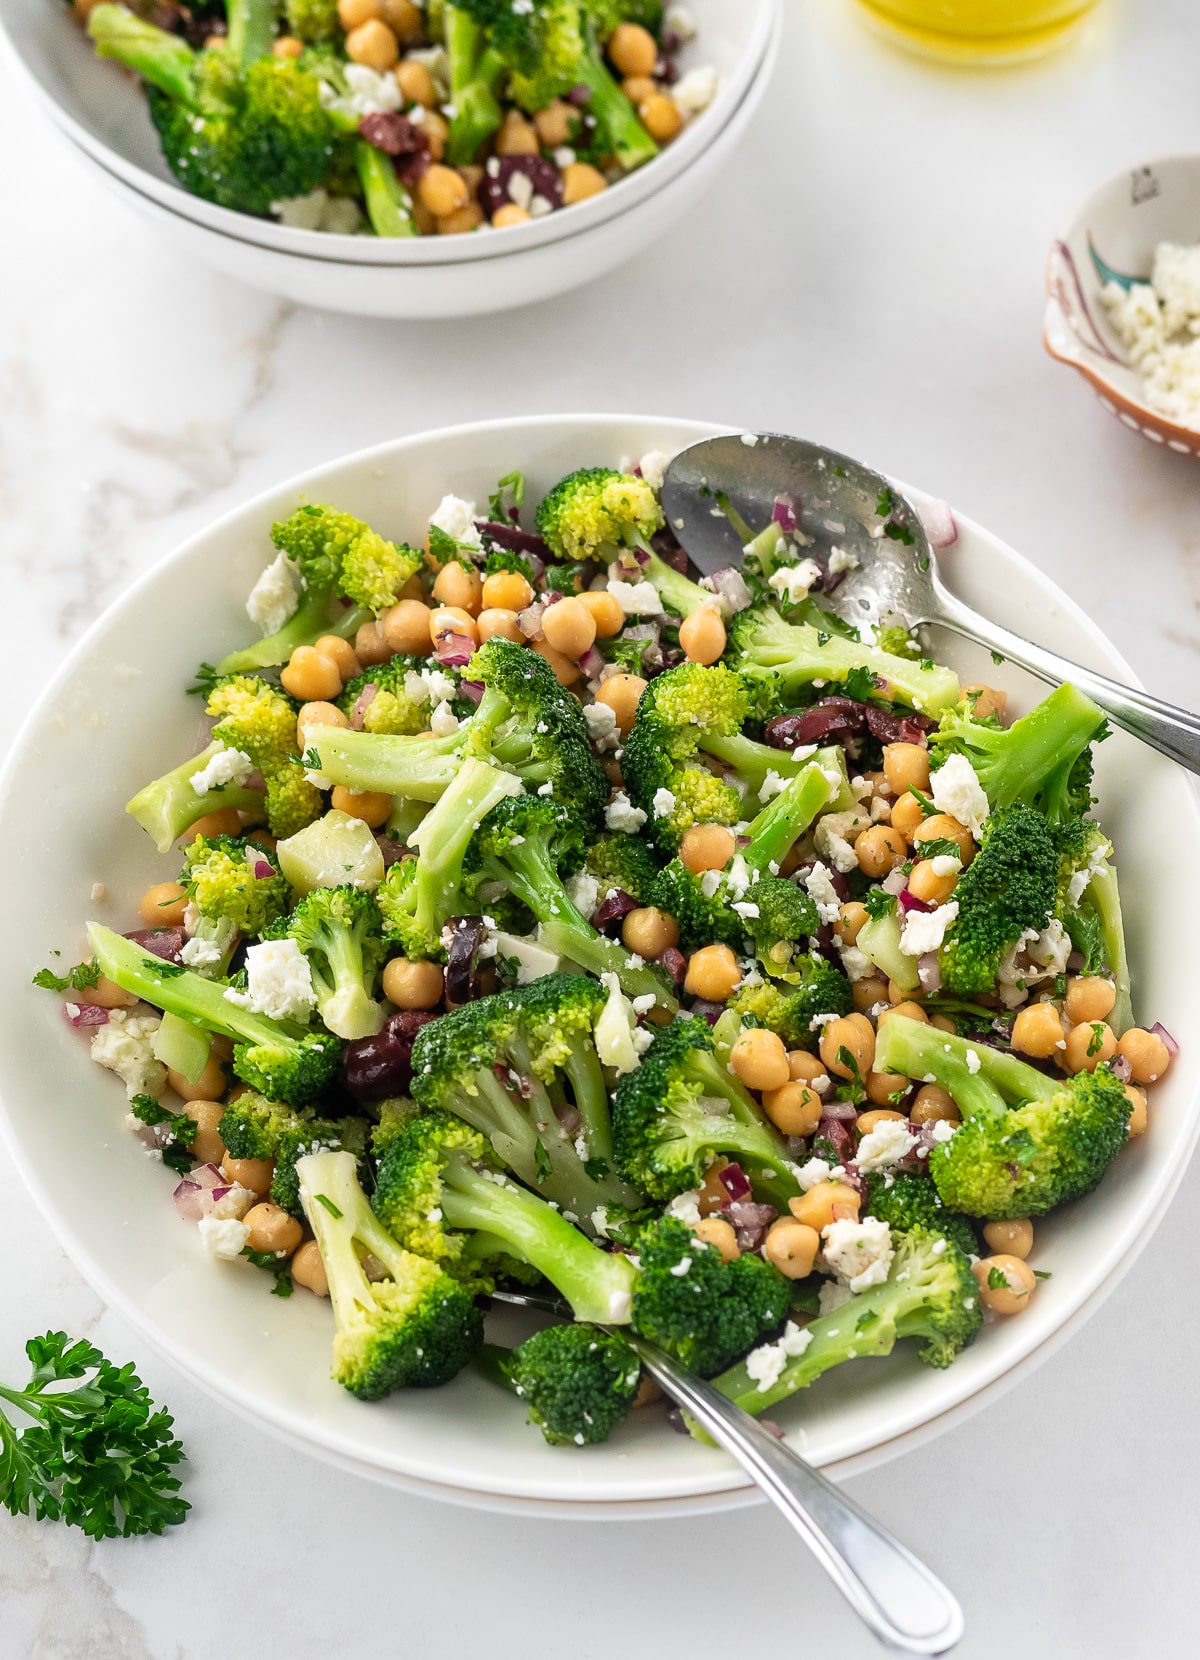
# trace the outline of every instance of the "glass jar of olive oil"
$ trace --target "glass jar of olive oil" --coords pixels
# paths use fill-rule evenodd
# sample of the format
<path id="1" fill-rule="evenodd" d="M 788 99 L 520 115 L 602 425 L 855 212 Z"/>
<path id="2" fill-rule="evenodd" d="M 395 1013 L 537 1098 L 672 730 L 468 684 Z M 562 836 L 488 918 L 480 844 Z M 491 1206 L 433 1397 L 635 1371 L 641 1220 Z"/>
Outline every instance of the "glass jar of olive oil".
<path id="1" fill-rule="evenodd" d="M 1069 40 L 1098 0 L 855 0 L 864 17 L 895 42 L 917 52 L 949 63 L 987 65 L 1012 63 L 1040 56 Z"/>

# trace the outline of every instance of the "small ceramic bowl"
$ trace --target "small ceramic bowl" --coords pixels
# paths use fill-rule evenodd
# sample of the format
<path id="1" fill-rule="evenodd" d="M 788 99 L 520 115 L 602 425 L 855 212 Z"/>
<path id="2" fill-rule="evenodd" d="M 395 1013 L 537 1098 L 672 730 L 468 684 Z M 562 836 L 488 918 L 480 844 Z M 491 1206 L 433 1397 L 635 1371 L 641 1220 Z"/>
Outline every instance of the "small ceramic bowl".
<path id="1" fill-rule="evenodd" d="M 1148 281 L 1157 244 L 1166 241 L 1187 244 L 1200 240 L 1200 154 L 1169 157 L 1120 173 L 1098 188 L 1064 226 L 1046 262 L 1048 298 L 1042 340 L 1050 355 L 1079 372 L 1094 388 L 1102 405 L 1133 431 L 1178 453 L 1200 456 L 1200 431 L 1182 425 L 1144 403 L 1142 375 L 1131 364 L 1100 300 L 1101 289 L 1112 279 L 1124 285 Z"/>

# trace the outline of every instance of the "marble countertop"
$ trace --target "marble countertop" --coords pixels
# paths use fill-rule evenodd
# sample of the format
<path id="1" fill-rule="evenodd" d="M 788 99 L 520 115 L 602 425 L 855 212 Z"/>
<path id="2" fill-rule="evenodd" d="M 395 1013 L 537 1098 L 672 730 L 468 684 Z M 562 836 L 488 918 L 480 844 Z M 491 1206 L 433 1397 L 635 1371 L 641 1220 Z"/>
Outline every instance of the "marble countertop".
<path id="1" fill-rule="evenodd" d="M 1057 224 L 1095 181 L 1125 166 L 1197 145 L 1195 67 L 1200 21 L 1192 0 L 1106 0 L 1085 43 L 1045 64 L 985 77 L 944 73 L 892 52 L 858 28 L 845 0 L 791 0 L 778 80 L 734 167 L 672 238 L 603 282 L 532 312 L 424 327 L 363 322 L 291 308 L 182 263 L 83 173 L 0 69 L 0 192 L 7 228 L 0 268 L 0 569 L 3 573 L 1 745 L 72 640 L 122 588 L 182 538 L 257 490 L 328 457 L 423 427 L 520 411 L 645 408 L 813 435 L 950 499 L 1046 567 L 1107 628 L 1154 690 L 1195 703 L 1200 683 L 1200 471 L 1125 431 L 1040 347 L 1043 255 Z M 9 1167 L 0 1164 L 0 1375 L 15 1374 L 24 1336 L 57 1325 L 94 1336 L 116 1358 L 135 1357 L 154 1393 L 171 1405 L 190 1452 L 191 1520 L 160 1541 L 89 1543 L 73 1531 L 0 1516 L 0 1654 L 22 1660 L 203 1660 L 249 1645 L 265 1656 L 451 1655 L 482 1632 L 496 1660 L 562 1647 L 584 1660 L 620 1653 L 678 1658 L 732 1639 L 767 1648 L 832 1641 L 842 1657 L 878 1653 L 788 1533 L 764 1509 L 674 1522 L 573 1525 L 489 1516 L 404 1496 L 307 1460 L 234 1416 L 157 1358 L 81 1281 Z M 852 1483 L 857 1496 L 923 1551 L 961 1596 L 969 1620 L 963 1660 L 1191 1656 L 1197 1460 L 1195 1274 L 1200 1224 L 1184 1192 L 1153 1242 L 1092 1323 L 1020 1386 L 924 1449 Z M 736 1585 L 756 1587 L 737 1615 Z"/>

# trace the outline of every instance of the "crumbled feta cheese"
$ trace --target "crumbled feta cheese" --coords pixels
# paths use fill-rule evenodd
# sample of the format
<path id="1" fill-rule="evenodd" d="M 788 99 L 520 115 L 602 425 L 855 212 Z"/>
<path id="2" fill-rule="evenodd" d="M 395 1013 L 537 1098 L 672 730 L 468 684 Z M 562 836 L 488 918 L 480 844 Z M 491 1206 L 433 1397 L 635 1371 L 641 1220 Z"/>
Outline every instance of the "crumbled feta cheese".
<path id="1" fill-rule="evenodd" d="M 408 670 L 404 677 L 404 693 L 410 701 L 419 705 L 448 701 L 456 695 L 457 686 L 453 677 L 442 670 L 435 668 L 427 668 L 419 670 Z"/>
<path id="2" fill-rule="evenodd" d="M 681 1278 L 686 1276 L 693 1264 L 693 1259 L 691 1255 L 686 1255 L 667 1270 L 672 1276 Z"/>
<path id="3" fill-rule="evenodd" d="M 254 764 L 249 755 L 239 749 L 227 748 L 215 753 L 204 767 L 190 776 L 189 783 L 196 794 L 201 795 L 220 790 L 231 784 L 243 785 L 254 770 Z"/>
<path id="4" fill-rule="evenodd" d="M 121 1009 L 111 1009 L 107 1023 L 95 1029 L 90 1046 L 91 1059 L 115 1073 L 125 1082 L 128 1098 L 141 1093 L 158 1097 L 166 1086 L 166 1067 L 152 1054 L 151 1041 L 161 1022 L 161 1016 L 137 1013 Z"/>
<path id="5" fill-rule="evenodd" d="M 530 202 L 528 210 L 532 219 L 537 219 L 548 215 L 554 211 L 554 202 L 547 197 L 539 193 L 535 193 Z"/>
<path id="6" fill-rule="evenodd" d="M 852 571 L 860 567 L 860 561 L 853 553 L 838 546 L 833 546 L 830 550 L 828 561 L 830 574 L 837 574 Z"/>
<path id="7" fill-rule="evenodd" d="M 707 109 L 716 95 L 718 87 L 718 73 L 712 66 L 703 66 L 691 70 L 670 88 L 672 99 L 686 117 L 695 116 Z"/>
<path id="8" fill-rule="evenodd" d="M 647 820 L 647 814 L 641 809 L 634 807 L 624 791 L 617 791 L 605 811 L 605 823 L 610 830 L 634 833 L 641 829 Z"/>
<path id="9" fill-rule="evenodd" d="M 867 820 L 853 810 L 824 814 L 817 822 L 814 832 L 814 846 L 818 854 L 843 874 L 859 868 L 857 855 L 853 844 L 848 838 L 850 832 L 866 828 Z"/>
<path id="10" fill-rule="evenodd" d="M 476 504 L 448 493 L 441 500 L 431 517 L 430 522 L 450 536 L 461 546 L 479 548 L 482 544 L 481 535 L 476 526 Z"/>
<path id="11" fill-rule="evenodd" d="M 309 961 L 293 938 L 261 941 L 249 947 L 246 954 L 247 989 L 244 993 L 228 987 L 224 994 L 227 1000 L 251 1011 L 279 1020 L 306 1020 L 316 1004 Z"/>
<path id="12" fill-rule="evenodd" d="M 807 1192 L 821 1183 L 832 1179 L 839 1168 L 813 1156 L 802 1166 L 798 1167 L 795 1173 L 796 1179 L 803 1192 Z"/>
<path id="13" fill-rule="evenodd" d="M 857 945 L 848 945 L 837 941 L 840 958 L 844 971 L 850 980 L 855 981 L 868 978 L 877 972 L 877 967 Z"/>
<path id="14" fill-rule="evenodd" d="M 931 862 L 932 871 L 935 876 L 943 878 L 956 873 L 961 869 L 961 857 L 956 853 L 954 854 L 940 854 L 935 856 Z"/>
<path id="15" fill-rule="evenodd" d="M 887 1223 L 875 1217 L 867 1217 L 860 1221 L 840 1220 L 826 1225 L 822 1232 L 824 1258 L 842 1283 L 854 1294 L 885 1282 L 894 1254 L 890 1230 Z"/>
<path id="16" fill-rule="evenodd" d="M 297 609 L 302 583 L 298 565 L 281 552 L 262 572 L 251 591 L 246 602 L 246 613 L 264 637 L 272 635 L 281 629 Z"/>
<path id="17" fill-rule="evenodd" d="M 945 1142 L 951 1138 L 959 1126 L 952 1122 L 944 1120 L 936 1120 L 932 1124 L 929 1132 L 935 1142 Z"/>
<path id="18" fill-rule="evenodd" d="M 903 1159 L 917 1143 L 903 1120 L 883 1119 L 859 1143 L 855 1161 L 859 1171 L 865 1173 L 886 1169 Z"/>
<path id="19" fill-rule="evenodd" d="M 201 972 L 223 962 L 232 945 L 237 931 L 234 923 L 228 917 L 206 924 L 202 932 L 194 932 L 184 943 L 179 953 L 180 961 L 190 968 Z"/>
<path id="20" fill-rule="evenodd" d="M 955 818 L 969 829 L 977 840 L 990 810 L 988 800 L 970 763 L 964 755 L 952 754 L 939 769 L 931 774 L 930 787 L 931 799 L 939 811 Z"/>
<path id="21" fill-rule="evenodd" d="M 1200 306 L 1200 247 L 1163 243 L 1156 248 L 1150 283 L 1135 283 L 1128 291 L 1118 283 L 1107 283 L 1101 291 L 1101 301 L 1118 336 L 1129 355 L 1132 365 L 1143 375 L 1143 395 L 1148 405 L 1183 425 L 1200 429 Z"/>
<path id="22" fill-rule="evenodd" d="M 673 792 L 665 787 L 660 787 L 655 793 L 652 799 L 653 816 L 657 819 L 669 818 L 676 808 L 676 798 Z"/>
<path id="23" fill-rule="evenodd" d="M 647 993 L 631 998 L 631 1005 L 635 1015 L 644 1015 L 656 1006 L 658 1000 L 653 993 Z"/>
<path id="24" fill-rule="evenodd" d="M 598 1238 L 603 1239 L 608 1238 L 608 1218 L 606 1206 L 600 1205 L 593 1210 L 590 1217 L 592 1229 Z"/>
<path id="25" fill-rule="evenodd" d="M 258 1201 L 258 1195 L 244 1185 L 234 1182 L 220 1198 L 214 1202 L 210 1215 L 218 1220 L 240 1220 Z"/>
<path id="26" fill-rule="evenodd" d="M 362 117 L 369 114 L 400 110 L 405 100 L 393 75 L 377 72 L 365 65 L 349 62 L 342 66 L 348 93 L 340 95 L 335 88 L 323 81 L 319 81 L 319 97 L 324 107 L 342 114 Z"/>
<path id="27" fill-rule="evenodd" d="M 682 4 L 674 4 L 667 7 L 663 22 L 664 33 L 671 33 L 678 37 L 680 42 L 686 44 L 695 38 L 697 31 L 696 22 L 690 10 Z"/>
<path id="28" fill-rule="evenodd" d="M 822 574 L 821 567 L 810 557 L 793 564 L 781 566 L 768 577 L 768 585 L 790 604 L 796 604 L 805 598 L 813 586 L 821 580 Z"/>
<path id="29" fill-rule="evenodd" d="M 823 923 L 833 923 L 839 918 L 841 902 L 838 896 L 827 866 L 818 861 L 804 879 L 804 886 L 817 907 L 819 919 Z"/>
<path id="30" fill-rule="evenodd" d="M 702 1220 L 699 1208 L 699 1189 L 686 1191 L 676 1196 L 666 1205 L 664 1214 L 682 1221 L 691 1227 L 697 1225 Z"/>
<path id="31" fill-rule="evenodd" d="M 737 852 L 731 861 L 726 879 L 731 897 L 735 900 L 741 900 L 748 889 L 757 878 L 757 872 L 751 870 L 743 854 Z"/>
<path id="32" fill-rule="evenodd" d="M 664 608 L 657 589 L 651 582 L 644 580 L 632 582 L 619 579 L 609 579 L 606 590 L 616 598 L 624 614 L 628 616 L 658 616 L 663 614 Z"/>
<path id="33" fill-rule="evenodd" d="M 235 1260 L 240 1256 L 249 1236 L 249 1229 L 243 1222 L 235 1218 L 218 1218 L 214 1214 L 200 1218 L 198 1231 L 202 1242 L 209 1255 L 220 1260 Z"/>
<path id="34" fill-rule="evenodd" d="M 1087 867 L 1075 872 L 1069 879 L 1067 893 L 1068 904 L 1072 908 L 1078 907 L 1086 890 L 1095 874 L 1103 869 L 1112 850 L 1111 844 L 1106 841 L 1091 851 Z"/>
<path id="35" fill-rule="evenodd" d="M 703 895 L 707 898 L 714 897 L 720 888 L 722 881 L 722 873 L 717 870 L 710 869 L 703 872 L 700 877 L 700 888 Z"/>
<path id="36" fill-rule="evenodd" d="M 769 767 L 758 793 L 758 800 L 764 804 L 768 803 L 786 789 L 791 780 Z M 796 754 L 803 758 L 804 751 L 797 751 Z"/>
<path id="37" fill-rule="evenodd" d="M 967 1049 L 965 1053 L 965 1064 L 969 1073 L 975 1075 L 980 1071 L 981 1063 L 978 1053 L 973 1049 Z"/>
<path id="38" fill-rule="evenodd" d="M 566 890 L 569 897 L 583 916 L 590 921 L 599 905 L 599 884 L 596 878 L 586 871 L 580 871 L 566 882 Z"/>
<path id="39" fill-rule="evenodd" d="M 104 903 L 107 899 L 107 890 L 104 883 L 98 881 L 93 883 L 90 892 L 90 898 L 92 902 L 97 904 Z"/>
<path id="40" fill-rule="evenodd" d="M 594 702 L 584 707 L 583 714 L 591 740 L 598 750 L 609 750 L 617 747 L 620 742 L 620 732 L 615 713 L 607 703 Z"/>
<path id="41" fill-rule="evenodd" d="M 901 931 L 900 950 L 906 955 L 917 957 L 939 949 L 951 924 L 958 915 L 959 907 L 957 901 L 951 901 L 928 912 L 908 911 Z"/>
<path id="42" fill-rule="evenodd" d="M 436 737 L 449 735 L 458 730 L 460 724 L 452 709 L 451 705 L 448 700 L 443 700 L 437 705 L 430 718 L 430 729 Z"/>
<path id="43" fill-rule="evenodd" d="M 760 917 L 760 908 L 756 903 L 745 901 L 735 901 L 730 908 L 745 921 L 756 919 Z"/>
<path id="44" fill-rule="evenodd" d="M 642 456 L 639 464 L 642 477 L 656 492 L 661 490 L 663 485 L 665 470 L 672 458 L 667 452 L 652 449 Z"/>
<path id="45" fill-rule="evenodd" d="M 789 1320 L 782 1335 L 776 1342 L 759 1346 L 746 1356 L 745 1367 L 748 1376 L 755 1381 L 759 1392 L 766 1392 L 777 1383 L 789 1360 L 801 1356 L 812 1341 L 812 1334 Z"/>

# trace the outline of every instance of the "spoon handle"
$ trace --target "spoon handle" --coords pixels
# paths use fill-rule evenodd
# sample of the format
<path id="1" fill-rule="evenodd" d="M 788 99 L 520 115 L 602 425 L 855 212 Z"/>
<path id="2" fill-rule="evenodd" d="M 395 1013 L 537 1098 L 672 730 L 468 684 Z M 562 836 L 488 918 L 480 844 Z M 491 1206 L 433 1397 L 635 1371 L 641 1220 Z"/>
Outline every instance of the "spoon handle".
<path id="1" fill-rule="evenodd" d="M 841 1491 L 745 1411 L 655 1345 L 633 1337 L 624 1329 L 646 1368 L 669 1396 L 688 1411 L 716 1444 L 732 1455 L 793 1527 L 876 1638 L 895 1652 L 924 1656 L 944 1654 L 958 1642 L 965 1628 L 960 1606 L 945 1586 L 900 1542 Z"/>
<path id="2" fill-rule="evenodd" d="M 1017 664 L 1050 683 L 1070 682 L 1093 699 L 1117 725 L 1195 774 L 1200 772 L 1200 716 L 1079 665 L 982 617 L 938 585 L 939 612 L 921 620 L 927 623 L 938 623 Z"/>

